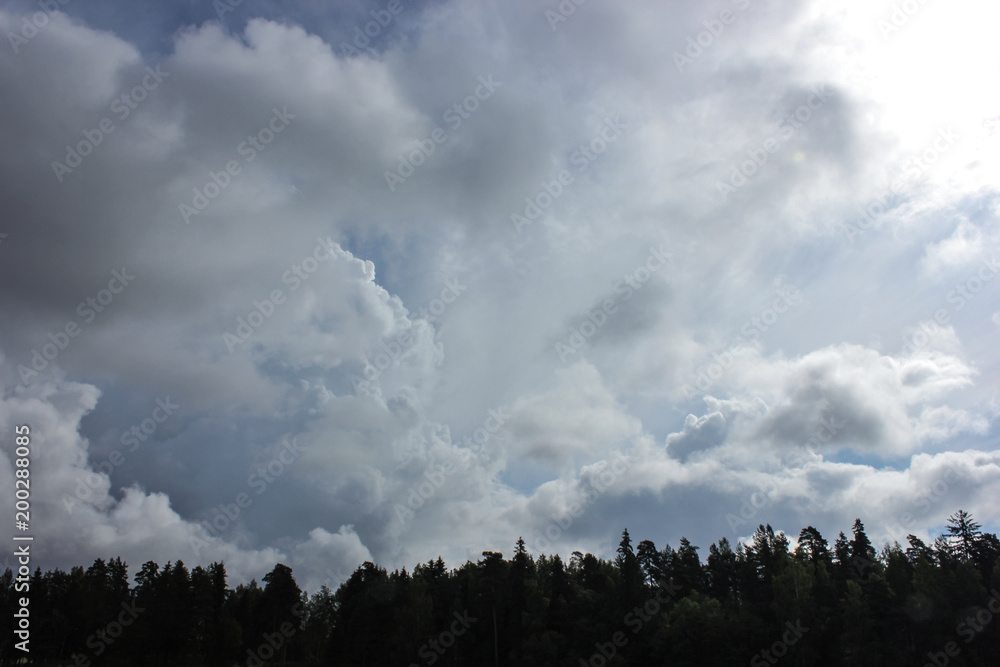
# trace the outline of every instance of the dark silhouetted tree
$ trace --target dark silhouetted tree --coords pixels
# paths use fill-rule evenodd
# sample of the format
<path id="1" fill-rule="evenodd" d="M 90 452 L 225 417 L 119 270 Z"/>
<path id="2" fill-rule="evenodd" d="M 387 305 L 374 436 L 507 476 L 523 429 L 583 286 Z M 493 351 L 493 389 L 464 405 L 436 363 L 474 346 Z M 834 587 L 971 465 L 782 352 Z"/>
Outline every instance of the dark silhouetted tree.
<path id="1" fill-rule="evenodd" d="M 976 554 L 976 545 L 982 534 L 981 525 L 974 521 L 971 515 L 964 510 L 961 510 L 950 516 L 946 527 L 947 535 L 951 541 L 955 554 L 960 558 L 966 561 L 973 561 Z"/>

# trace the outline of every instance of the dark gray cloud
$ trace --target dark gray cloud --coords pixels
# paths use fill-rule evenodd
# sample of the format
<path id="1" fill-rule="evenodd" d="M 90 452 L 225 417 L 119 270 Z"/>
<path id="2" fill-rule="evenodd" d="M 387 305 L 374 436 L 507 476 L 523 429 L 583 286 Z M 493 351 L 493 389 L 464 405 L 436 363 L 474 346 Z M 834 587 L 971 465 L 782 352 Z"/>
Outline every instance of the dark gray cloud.
<path id="1" fill-rule="evenodd" d="M 998 243 L 995 164 L 981 120 L 996 115 L 996 98 L 924 58 L 906 35 L 891 44 L 869 35 L 880 8 L 860 4 L 842 15 L 812 2 L 582 4 L 565 21 L 549 22 L 546 3 L 411 2 L 356 54 L 342 48 L 382 5 L 248 2 L 218 20 L 210 3 L 117 7 L 70 3 L 28 37 L 0 48 L 0 202 L 0 425 L 30 422 L 53 444 L 37 463 L 49 482 L 39 495 L 47 564 L 62 566 L 113 553 L 143 560 L 227 561 L 234 576 L 249 579 L 284 557 L 311 586 L 367 557 L 394 565 L 508 549 L 519 534 L 543 532 L 585 504 L 549 548 L 609 550 L 623 526 L 658 539 L 740 537 L 727 519 L 754 493 L 768 494 L 757 518 L 795 530 L 801 515 L 822 516 L 831 530 L 876 507 L 864 492 L 878 484 L 906 501 L 947 464 L 961 468 L 969 482 L 961 497 L 982 521 L 998 520 L 991 505 L 997 351 L 989 344 L 999 303 L 988 269 Z M 738 18 L 680 69 L 675 60 L 723 9 L 736 7 Z M 885 213 L 858 233 L 844 231 L 902 175 Z M 915 175 L 913 164 L 948 126 L 961 138 Z M 21 35 L 29 5 L 12 3 L 0 12 L 0 33 Z M 937 57 L 964 73 L 972 37 L 940 36 L 955 48 Z M 916 74 L 945 93 L 920 103 L 905 82 Z M 937 37 L 933 7 L 912 34 Z M 230 519 L 225 513 L 243 492 L 254 501 Z M 776 295 L 793 287 L 802 298 L 786 308 Z M 936 329 L 917 345 L 915 335 L 937 317 Z M 651 271 L 653 249 L 670 260 Z"/>

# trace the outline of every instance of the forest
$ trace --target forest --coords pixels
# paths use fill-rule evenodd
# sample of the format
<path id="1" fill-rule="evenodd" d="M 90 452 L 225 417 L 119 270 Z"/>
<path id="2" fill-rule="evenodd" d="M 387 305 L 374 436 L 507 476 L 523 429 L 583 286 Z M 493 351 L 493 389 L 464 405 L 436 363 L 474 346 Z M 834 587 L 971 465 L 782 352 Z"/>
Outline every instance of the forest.
<path id="1" fill-rule="evenodd" d="M 574 551 L 566 563 L 557 555 L 532 556 L 519 538 L 509 559 L 499 552 L 483 551 L 481 559 L 449 570 L 441 558 L 393 572 L 367 561 L 334 591 L 325 585 L 310 595 L 301 590 L 288 566 L 278 563 L 261 581 L 229 587 L 224 563 L 190 569 L 181 561 L 143 564 L 129 584 L 127 564 L 117 557 L 70 570 L 34 571 L 28 593 L 15 590 L 15 574 L 8 568 L 0 582 L 0 604 L 3 608 L 2 664 L 15 664 L 26 655 L 14 647 L 14 614 L 19 596 L 29 595 L 32 633 L 30 657 L 32 665 L 121 665 L 178 666 L 343 665 L 373 667 L 437 665 L 591 667 L 682 665 L 897 666 L 1000 665 L 1000 541 L 961 509 L 950 517 L 945 532 L 929 545 L 914 536 L 876 550 L 859 518 L 848 536 L 841 532 L 831 545 L 812 525 L 800 530 L 794 550 L 787 536 L 761 524 L 748 542 L 732 546 L 725 537 L 710 545 L 704 558 L 686 538 L 660 549 L 650 539 L 636 543 L 624 529 L 613 561 Z"/>

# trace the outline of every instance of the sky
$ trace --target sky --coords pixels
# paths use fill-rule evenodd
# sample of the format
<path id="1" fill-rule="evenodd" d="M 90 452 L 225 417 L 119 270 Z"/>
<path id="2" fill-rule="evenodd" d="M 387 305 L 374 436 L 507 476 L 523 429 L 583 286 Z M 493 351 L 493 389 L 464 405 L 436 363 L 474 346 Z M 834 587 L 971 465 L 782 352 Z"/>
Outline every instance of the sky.
<path id="1" fill-rule="evenodd" d="M 15 514 L 15 426 L 29 424 L 33 563 L 50 570 L 121 555 L 134 572 L 144 561 L 225 562 L 232 582 L 248 581 L 285 562 L 305 589 L 336 585 L 367 559 L 394 570 L 442 556 L 451 567 L 525 540 L 530 553 L 613 555 L 623 529 L 662 548 L 686 536 L 705 553 L 715 540 L 746 541 L 761 522 L 794 537 L 810 524 L 831 542 L 860 516 L 875 544 L 938 535 L 950 514 L 965 508 L 990 531 L 1000 529 L 1000 345 L 1000 117 L 998 7 L 983 3 L 737 0 L 628 2 L 487 0 L 338 2 L 53 0 L 0 5 L 0 509 Z"/>

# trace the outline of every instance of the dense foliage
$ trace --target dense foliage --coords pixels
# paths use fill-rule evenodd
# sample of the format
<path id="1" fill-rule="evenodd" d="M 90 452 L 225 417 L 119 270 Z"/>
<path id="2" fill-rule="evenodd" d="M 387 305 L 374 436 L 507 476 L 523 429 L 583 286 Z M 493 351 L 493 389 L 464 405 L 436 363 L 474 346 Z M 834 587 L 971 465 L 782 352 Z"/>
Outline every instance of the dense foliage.
<path id="1" fill-rule="evenodd" d="M 188 570 L 183 563 L 143 564 L 130 588 L 122 560 L 98 560 L 86 570 L 35 572 L 31 579 L 32 659 L 38 664 L 246 665 L 275 664 L 378 666 L 437 665 L 577 666 L 582 665 L 804 665 L 998 665 L 1000 654 L 1000 542 L 962 511 L 952 516 L 946 533 L 929 546 L 911 534 L 906 545 L 886 545 L 877 553 L 858 519 L 849 538 L 840 532 L 832 547 L 813 526 L 802 529 L 793 552 L 785 535 L 761 524 L 748 544 L 732 547 L 725 538 L 710 546 L 703 562 L 696 547 L 683 537 L 676 549 L 646 540 L 634 545 L 626 529 L 613 562 L 575 551 L 567 564 L 558 556 L 530 556 L 520 539 L 510 560 L 495 552 L 484 552 L 482 559 L 449 571 L 441 559 L 393 573 L 366 561 L 334 593 L 325 586 L 308 598 L 297 585 L 289 567 L 279 564 L 258 583 L 228 588 L 223 563 Z M 17 595 L 9 569 L 0 583 L 4 622 L 9 624 Z M 3 631 L 4 661 L 16 659 L 11 629 Z"/>

